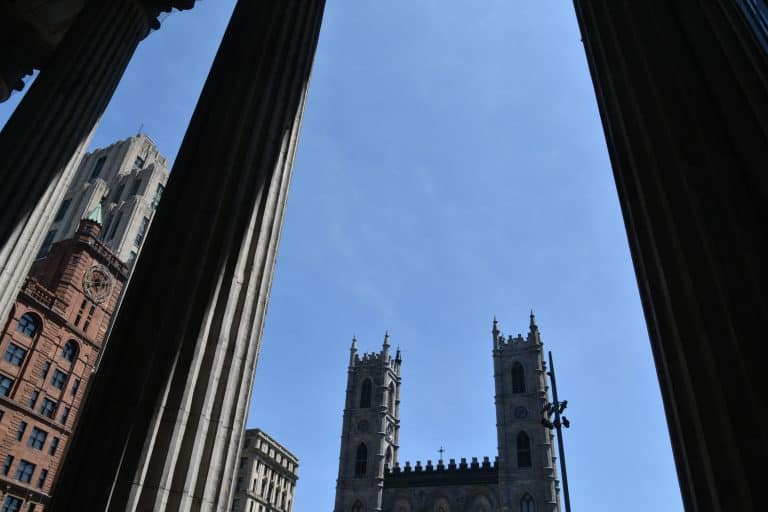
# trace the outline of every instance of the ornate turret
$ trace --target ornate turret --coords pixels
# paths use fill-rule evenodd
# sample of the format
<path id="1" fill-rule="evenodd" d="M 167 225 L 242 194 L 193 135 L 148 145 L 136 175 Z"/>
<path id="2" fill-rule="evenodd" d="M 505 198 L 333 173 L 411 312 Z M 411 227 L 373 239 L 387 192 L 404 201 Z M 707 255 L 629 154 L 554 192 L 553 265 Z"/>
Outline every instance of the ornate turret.
<path id="1" fill-rule="evenodd" d="M 352 366 L 355 364 L 357 353 L 357 342 L 356 337 L 357 336 L 353 335 L 352 342 L 350 349 L 350 358 L 349 365 Z"/>
<path id="2" fill-rule="evenodd" d="M 532 309 L 530 315 L 529 332 L 526 340 L 530 343 L 536 343 L 541 344 L 540 334 L 539 329 L 536 323 L 535 316 Z"/>
<path id="3" fill-rule="evenodd" d="M 84 235 L 89 236 L 94 238 L 98 238 L 102 228 L 102 217 L 101 204 L 97 204 L 94 208 L 87 212 L 85 216 L 81 220 L 78 229 L 78 233 Z"/>
<path id="4" fill-rule="evenodd" d="M 386 361 L 389 356 L 390 341 L 389 338 L 388 329 L 385 333 L 382 349 L 382 360 Z"/>

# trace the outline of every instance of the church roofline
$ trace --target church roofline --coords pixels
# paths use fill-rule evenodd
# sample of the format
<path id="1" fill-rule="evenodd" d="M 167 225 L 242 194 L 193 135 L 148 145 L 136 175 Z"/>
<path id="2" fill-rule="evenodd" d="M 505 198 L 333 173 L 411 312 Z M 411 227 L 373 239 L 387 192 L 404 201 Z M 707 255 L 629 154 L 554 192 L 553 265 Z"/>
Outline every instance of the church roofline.
<path id="1" fill-rule="evenodd" d="M 489 457 L 484 457 L 480 463 L 474 456 L 469 464 L 465 458 L 460 459 L 460 463 L 456 464 L 455 459 L 450 459 L 447 466 L 441 460 L 435 467 L 429 459 L 425 467 L 421 465 L 421 461 L 417 461 L 415 466 L 411 466 L 410 462 L 406 462 L 402 468 L 397 462 L 394 467 L 385 469 L 384 478 L 384 488 L 393 488 L 425 487 L 476 484 L 498 484 L 498 459 L 491 462 Z"/>

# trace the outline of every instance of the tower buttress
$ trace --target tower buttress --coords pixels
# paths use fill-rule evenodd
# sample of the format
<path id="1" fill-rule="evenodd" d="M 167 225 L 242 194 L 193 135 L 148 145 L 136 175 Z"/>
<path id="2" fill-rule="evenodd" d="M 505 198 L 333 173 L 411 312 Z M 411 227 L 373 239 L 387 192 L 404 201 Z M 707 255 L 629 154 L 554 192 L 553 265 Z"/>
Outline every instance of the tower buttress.
<path id="1" fill-rule="evenodd" d="M 495 320 L 493 329 L 494 343 L 493 353 L 499 460 L 499 488 L 501 511 L 513 512 L 522 510 L 521 504 L 530 497 L 535 503 L 535 510 L 542 512 L 559 512 L 558 484 L 553 452 L 553 433 L 541 424 L 542 410 L 549 399 L 541 337 L 534 315 L 531 310 L 528 334 L 524 339 L 522 335 L 504 337 L 500 331 Z"/>
<path id="2" fill-rule="evenodd" d="M 396 462 L 399 445 L 399 406 L 401 354 L 399 348 L 394 359 L 389 356 L 390 339 L 387 332 L 380 353 L 364 353 L 361 358 L 357 352 L 357 340 L 353 338 L 350 354 L 345 406 L 343 417 L 339 467 L 334 512 L 350 512 L 358 501 L 362 505 L 361 510 L 380 512 L 382 508 L 384 470 L 386 465 L 392 465 Z"/>

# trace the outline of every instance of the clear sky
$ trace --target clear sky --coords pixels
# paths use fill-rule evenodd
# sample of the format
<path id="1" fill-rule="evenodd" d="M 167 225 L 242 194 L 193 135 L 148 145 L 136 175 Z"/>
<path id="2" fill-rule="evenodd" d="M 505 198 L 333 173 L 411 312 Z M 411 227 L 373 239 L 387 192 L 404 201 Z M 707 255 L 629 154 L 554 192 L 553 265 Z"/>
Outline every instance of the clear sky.
<path id="1" fill-rule="evenodd" d="M 267 431 L 301 458 L 296 512 L 332 511 L 349 347 L 355 333 L 362 351 L 380 350 L 385 328 L 403 352 L 400 461 L 436 459 L 439 446 L 446 447 L 446 458 L 496 456 L 490 328 L 495 313 L 505 334 L 526 333 L 529 309 L 534 308 L 546 347 L 554 352 L 561 398 L 568 400 L 572 426 L 565 436 L 572 503 L 576 511 L 682 511 L 661 400 L 601 125 L 571 2 L 330 0 L 326 11 L 288 207 L 248 424 Z M 174 14 L 140 46 L 98 130 L 93 147 L 104 146 L 144 128 L 168 157 L 174 158 L 234 2 L 203 1 L 191 12 Z M 4 122 L 22 95 L 0 105 L 0 122 Z"/>

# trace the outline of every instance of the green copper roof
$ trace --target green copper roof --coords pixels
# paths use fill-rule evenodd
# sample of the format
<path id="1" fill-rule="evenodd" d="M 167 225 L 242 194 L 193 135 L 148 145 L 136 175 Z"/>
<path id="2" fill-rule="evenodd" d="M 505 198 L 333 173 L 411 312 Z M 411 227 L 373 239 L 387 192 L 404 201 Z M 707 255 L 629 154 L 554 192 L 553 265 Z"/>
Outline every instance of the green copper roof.
<path id="1" fill-rule="evenodd" d="M 101 204 L 97 204 L 92 210 L 88 212 L 84 218 L 85 220 L 89 220 L 97 223 L 101 225 L 102 223 L 102 219 Z"/>

